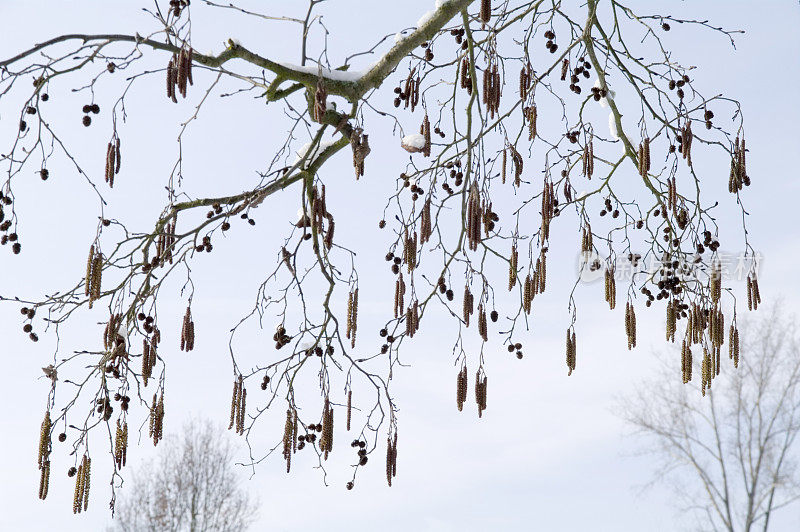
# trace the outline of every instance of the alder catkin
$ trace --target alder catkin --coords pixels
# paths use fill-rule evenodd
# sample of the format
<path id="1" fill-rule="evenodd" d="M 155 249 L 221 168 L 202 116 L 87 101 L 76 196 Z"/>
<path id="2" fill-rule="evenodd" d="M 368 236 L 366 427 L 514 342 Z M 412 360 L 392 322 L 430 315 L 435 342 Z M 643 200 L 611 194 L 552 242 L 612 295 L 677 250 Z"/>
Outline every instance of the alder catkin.
<path id="1" fill-rule="evenodd" d="M 346 430 L 350 432 L 351 422 L 352 396 L 352 390 L 350 390 L 349 392 L 348 390 L 347 401 L 347 409 Z"/>
<path id="2" fill-rule="evenodd" d="M 463 411 L 463 406 L 466 401 L 467 397 L 468 389 L 468 377 L 466 365 L 463 365 L 457 376 L 457 406 L 459 411 Z"/>
<path id="3" fill-rule="evenodd" d="M 491 15 L 491 0 L 481 0 L 480 13 L 480 17 L 483 27 L 489 22 Z"/>
<path id="4" fill-rule="evenodd" d="M 515 241 L 512 245 L 511 253 L 509 263 L 509 271 L 508 288 L 510 292 L 516 284 L 517 278 L 518 260 L 518 256 L 517 245 Z"/>

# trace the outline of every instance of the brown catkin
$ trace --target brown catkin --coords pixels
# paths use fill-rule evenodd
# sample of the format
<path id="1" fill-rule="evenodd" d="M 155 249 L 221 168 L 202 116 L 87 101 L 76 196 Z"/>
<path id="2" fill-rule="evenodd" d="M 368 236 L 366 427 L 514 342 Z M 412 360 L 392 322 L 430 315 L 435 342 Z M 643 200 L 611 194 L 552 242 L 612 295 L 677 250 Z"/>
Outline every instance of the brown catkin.
<path id="1" fill-rule="evenodd" d="M 466 327 L 469 327 L 469 317 L 473 312 L 473 303 L 474 299 L 469 289 L 469 285 L 465 284 L 463 303 L 463 317 Z"/>
<path id="2" fill-rule="evenodd" d="M 176 62 L 177 57 L 174 54 L 168 65 L 167 72 L 167 91 L 168 97 L 174 102 L 172 103 L 177 103 L 176 91 L 175 91 L 178 79 L 178 70 Z"/>
<path id="3" fill-rule="evenodd" d="M 92 261 L 89 300 L 89 308 L 92 308 L 93 302 L 99 299 L 101 295 L 102 273 L 103 260 L 102 255 L 98 249 Z"/>
<path id="4" fill-rule="evenodd" d="M 422 152 L 424 157 L 430 157 L 431 151 L 431 132 L 429 119 L 427 114 L 425 114 L 423 119 L 423 123 L 421 128 L 421 132 L 424 137 L 425 141 L 424 146 Z"/>
<path id="5" fill-rule="evenodd" d="M 90 247 L 89 254 L 87 260 L 85 282 L 85 295 L 89 296 L 91 291 L 92 267 L 94 263 L 95 248 L 93 244 Z"/>
<path id="6" fill-rule="evenodd" d="M 315 121 L 322 122 L 327 108 L 327 91 L 321 78 L 320 78 L 317 83 L 314 95 L 314 102 L 313 117 Z"/>
<path id="7" fill-rule="evenodd" d="M 479 244 L 481 240 L 481 222 L 483 218 L 483 212 L 481 204 L 477 181 L 473 181 L 468 195 L 467 204 L 467 214 L 466 218 L 467 228 L 467 234 L 469 249 L 473 251 L 477 250 Z"/>
<path id="8" fill-rule="evenodd" d="M 351 425 L 351 421 L 352 399 L 352 390 L 349 390 L 347 396 L 347 409 L 346 430 L 350 432 Z"/>
<path id="9" fill-rule="evenodd" d="M 482 413 L 486 408 L 487 384 L 488 379 L 480 367 L 476 373 L 475 392 L 476 401 L 478 409 L 479 418 L 482 417 Z"/>
<path id="10" fill-rule="evenodd" d="M 529 141 L 533 141 L 537 135 L 537 109 L 536 105 L 532 105 L 532 106 L 528 108 L 528 117 L 527 115 L 529 134 Z"/>
<path id="11" fill-rule="evenodd" d="M 516 284 L 517 279 L 518 261 L 518 255 L 517 244 L 515 241 L 512 245 L 510 258 L 509 263 L 509 267 L 508 290 L 511 291 Z"/>
<path id="12" fill-rule="evenodd" d="M 528 315 L 531 311 L 531 303 L 534 295 L 533 291 L 534 282 L 529 273 L 526 277 L 523 288 L 523 308 Z"/>
<path id="13" fill-rule="evenodd" d="M 467 397 L 468 389 L 468 378 L 467 369 L 466 365 L 463 365 L 457 376 L 457 406 L 459 411 L 463 411 L 463 406 L 466 401 Z"/>
<path id="14" fill-rule="evenodd" d="M 514 186 L 520 187 L 521 183 L 521 176 L 523 172 L 524 163 L 524 159 L 520 153 L 516 149 L 513 145 L 509 145 L 509 149 L 512 157 L 512 161 L 514 169 Z"/>
<path id="15" fill-rule="evenodd" d="M 524 104 L 527 97 L 528 91 L 530 87 L 532 79 L 532 67 L 530 62 L 526 62 L 526 64 L 521 68 L 520 73 L 520 85 L 519 90 L 520 98 Z"/>
<path id="16" fill-rule="evenodd" d="M 428 197 L 423 206 L 420 217 L 420 243 L 424 244 L 429 241 L 432 234 L 431 205 L 430 197 Z"/>
<path id="17" fill-rule="evenodd" d="M 292 408 L 287 409 L 287 413 L 284 429 L 283 442 L 283 456 L 286 462 L 286 470 L 289 474 L 291 467 L 291 457 L 294 443 L 296 439 L 296 423 L 294 422 Z"/>
<path id="18" fill-rule="evenodd" d="M 479 334 L 484 342 L 488 342 L 488 333 L 487 318 L 483 303 L 479 303 L 478 310 L 478 328 Z"/>
<path id="19" fill-rule="evenodd" d="M 574 330 L 567 329 L 566 338 L 566 357 L 568 369 L 568 376 L 570 376 L 575 369 L 576 365 L 576 336 Z"/>
<path id="20" fill-rule="evenodd" d="M 105 181 L 109 184 L 110 188 L 113 188 L 113 181 L 115 172 L 116 164 L 116 153 L 115 148 L 113 142 L 109 142 L 107 146 L 107 150 L 105 170 Z"/>
<path id="21" fill-rule="evenodd" d="M 176 60 L 177 74 L 177 84 L 178 90 L 182 97 L 186 98 L 186 94 L 188 70 L 185 58 L 186 52 L 185 48 L 182 48 L 179 53 Z"/>
<path id="22" fill-rule="evenodd" d="M 507 156 L 507 148 L 506 148 L 502 151 L 501 174 L 501 181 L 504 185 L 506 181 Z"/>
<path id="23" fill-rule="evenodd" d="M 163 437 L 164 402 L 164 395 L 163 390 L 156 404 L 156 396 L 154 393 L 153 402 L 153 406 L 151 409 L 151 434 L 155 446 Z"/>
<path id="24" fill-rule="evenodd" d="M 489 22 L 491 15 L 491 0 L 481 0 L 480 13 L 480 17 L 483 27 Z"/>
<path id="25" fill-rule="evenodd" d="M 324 453 L 324 459 L 327 460 L 328 454 L 332 451 L 333 443 L 333 426 L 334 422 L 333 415 L 333 410 L 328 398 L 326 396 L 323 409 L 322 435 L 320 439 L 320 451 Z"/>
<path id="26" fill-rule="evenodd" d="M 396 286 L 394 304 L 394 315 L 396 319 L 403 313 L 404 303 L 404 297 L 406 289 L 402 274 L 400 273 L 396 282 Z"/>
<path id="27" fill-rule="evenodd" d="M 244 435 L 244 424 L 246 412 L 246 390 L 242 385 L 240 404 L 238 408 L 237 429 L 237 434 Z"/>
<path id="28" fill-rule="evenodd" d="M 691 121 L 687 120 L 682 130 L 681 137 L 681 152 L 683 157 L 687 162 L 690 167 L 692 166 L 691 151 L 691 147 L 693 138 L 693 134 L 691 130 Z"/>
<path id="29" fill-rule="evenodd" d="M 389 487 L 391 487 L 392 479 L 392 465 L 391 461 L 392 457 L 392 443 L 391 438 L 389 435 L 387 438 L 386 469 L 386 476 Z"/>
<path id="30" fill-rule="evenodd" d="M 194 324 L 192 319 L 190 307 L 188 305 L 184 316 L 182 325 L 180 349 L 187 352 L 193 350 L 194 346 Z"/>
<path id="31" fill-rule="evenodd" d="M 730 325 L 731 329 L 729 335 L 729 355 L 733 360 L 735 368 L 738 368 L 739 359 L 740 351 L 739 334 L 738 329 L 734 325 Z"/>

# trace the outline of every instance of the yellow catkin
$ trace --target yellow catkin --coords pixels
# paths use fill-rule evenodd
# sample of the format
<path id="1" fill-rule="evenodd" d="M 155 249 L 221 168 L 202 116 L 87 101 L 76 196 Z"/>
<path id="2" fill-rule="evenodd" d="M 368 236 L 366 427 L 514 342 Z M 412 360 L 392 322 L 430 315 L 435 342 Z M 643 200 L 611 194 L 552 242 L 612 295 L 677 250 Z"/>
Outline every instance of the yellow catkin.
<path id="1" fill-rule="evenodd" d="M 675 305 L 673 301 L 671 301 L 667 304 L 666 311 L 666 340 L 674 342 L 675 340 L 675 335 L 677 324 L 677 314 Z"/>
<path id="2" fill-rule="evenodd" d="M 41 469 L 40 479 L 39 494 L 39 498 L 43 500 L 46 499 L 48 493 L 49 487 L 50 465 L 50 461 L 48 460 L 42 464 Z"/>
<path id="3" fill-rule="evenodd" d="M 358 303 L 358 287 L 353 291 L 352 300 L 352 304 L 350 310 L 350 314 L 349 318 L 350 324 L 350 335 L 348 335 L 351 341 L 351 348 L 354 348 L 356 341 L 357 325 Z M 415 237 L 416 240 L 416 234 Z"/>
<path id="4" fill-rule="evenodd" d="M 77 471 L 75 485 L 73 503 L 73 513 L 79 513 L 82 509 L 83 505 L 82 502 L 84 491 L 84 469 L 85 455 L 84 460 L 79 466 Z"/>
<path id="5" fill-rule="evenodd" d="M 713 368 L 712 364 L 713 364 L 711 357 L 708 351 L 704 348 L 703 358 L 701 366 L 701 376 L 702 380 L 701 385 L 701 392 L 704 397 L 705 395 L 706 389 L 710 389 L 712 380 Z"/>
<path id="6" fill-rule="evenodd" d="M 692 377 L 692 355 L 691 350 L 685 339 L 682 344 L 681 358 L 682 376 L 683 383 L 685 384 L 691 381 Z"/>
<path id="7" fill-rule="evenodd" d="M 114 455 L 117 469 L 121 469 L 126 464 L 127 444 L 127 439 L 128 431 L 126 422 L 122 423 L 121 424 L 119 418 L 116 425 L 115 440 L 115 450 Z"/>
<path id="8" fill-rule="evenodd" d="M 616 295 L 615 272 L 614 268 L 615 267 L 611 266 L 605 270 L 605 299 L 609 304 L 610 309 L 613 310 L 615 308 L 616 300 Z"/>
<path id="9" fill-rule="evenodd" d="M 48 461 L 51 447 L 51 438 L 50 434 L 51 430 L 51 420 L 49 410 L 46 411 L 40 430 L 40 437 L 38 449 L 38 458 L 37 460 L 39 468 L 42 468 L 44 463 Z"/>
<path id="10" fill-rule="evenodd" d="M 719 302 L 721 295 L 721 266 L 719 261 L 715 261 L 712 265 L 712 269 L 710 277 L 710 294 L 712 302 L 716 304 Z"/>

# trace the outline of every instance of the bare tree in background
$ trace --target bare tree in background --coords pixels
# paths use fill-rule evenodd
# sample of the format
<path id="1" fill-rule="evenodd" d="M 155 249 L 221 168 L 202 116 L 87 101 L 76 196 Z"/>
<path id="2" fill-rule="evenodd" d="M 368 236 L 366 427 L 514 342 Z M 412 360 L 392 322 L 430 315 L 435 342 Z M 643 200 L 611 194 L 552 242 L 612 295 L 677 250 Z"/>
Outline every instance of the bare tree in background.
<path id="1" fill-rule="evenodd" d="M 675 481 L 683 508 L 692 511 L 703 529 L 747 532 L 768 529 L 773 513 L 800 499 L 800 473 L 797 469 L 798 435 L 800 428 L 800 350 L 796 320 L 782 316 L 781 307 L 777 305 L 761 320 L 748 320 L 743 324 L 739 368 L 717 378 L 704 399 L 695 393 L 697 385 L 684 386 L 674 378 L 674 364 L 665 364 L 659 377 L 641 386 L 637 394 L 629 397 L 623 403 L 623 417 L 654 445 L 648 450 L 663 460 L 663 467 L 656 478 L 666 475 Z"/>
<path id="2" fill-rule="evenodd" d="M 37 196 L 24 188 L 32 182 L 74 179 L 72 215 L 91 225 L 92 231 L 68 231 L 57 224 L 47 229 L 51 238 L 68 238 L 89 257 L 71 263 L 72 282 L 45 295 L 0 293 L 22 316 L 12 325 L 36 343 L 45 330 L 54 336 L 79 316 L 101 325 L 76 345 L 58 344 L 45 364 L 46 403 L 39 443 L 40 498 L 47 496 L 53 438 L 69 442 L 70 474 L 76 477 L 74 512 L 88 508 L 91 465 L 90 433 L 111 434 L 102 452 L 114 460 L 111 488 L 120 483 L 130 414 L 150 417 L 149 436 L 156 445 L 162 436 L 169 352 L 194 350 L 196 329 L 208 336 L 230 332 L 231 374 L 207 378 L 232 389 L 229 426 L 251 443 L 255 427 L 270 431 L 271 443 L 249 446 L 251 466 L 281 453 L 288 473 L 295 453 L 309 455 L 321 468 L 337 442 L 353 439 L 351 488 L 375 451 L 385 460 L 388 485 L 396 474 L 398 418 L 391 385 L 404 351 L 433 315 L 449 321 L 458 408 L 474 396 L 479 417 L 487 407 L 488 354 L 500 351 L 522 359 L 522 338 L 530 330 L 535 297 L 547 289 L 547 261 L 556 249 L 581 255 L 584 270 L 605 273 L 605 299 L 631 349 L 636 346 L 636 308 L 652 307 L 664 315 L 668 340 L 684 322 L 693 343 L 706 347 L 706 387 L 718 371 L 725 330 L 736 331 L 736 298 L 723 283 L 718 246 L 736 238 L 746 259 L 755 254 L 744 229 L 747 175 L 744 120 L 739 103 L 716 87 L 709 93 L 697 82 L 703 70 L 681 63 L 669 44 L 691 38 L 693 29 L 712 31 L 731 44 L 738 32 L 675 14 L 651 13 L 646 2 L 632 8 L 620 1 L 433 0 L 414 26 L 371 37 L 372 48 L 351 50 L 347 27 L 328 30 L 319 16 L 342 3 L 317 1 L 261 3 L 172 0 L 142 2 L 148 23 L 117 16 L 118 33 L 76 34 L 71 27 L 39 44 L 27 43 L 0 59 L 0 92 L 7 144 L 0 159 L 0 246 L 3 260 L 28 260 L 28 217 L 36 217 Z M 204 184 L 204 175 L 191 172 L 186 158 L 207 155 L 184 152 L 184 132 L 203 128 L 202 116 L 219 103 L 244 106 L 239 127 L 228 142 L 254 142 L 248 127 L 256 123 L 289 134 L 262 139 L 241 164 L 250 174 Z M 194 322 L 212 287 L 196 283 L 193 268 L 213 251 L 224 256 L 231 272 L 256 249 L 271 265 L 251 292 L 255 303 L 224 324 Z M 149 159 L 141 134 L 129 125 L 130 116 L 146 111 L 156 117 L 146 136 L 177 133 L 173 163 L 133 176 L 126 161 Z M 564 293 L 565 373 L 572 374 L 579 365 L 577 283 Z M 257 42 L 242 43 L 195 15 L 225 14 L 265 28 Z M 255 221 L 274 205 L 294 204 L 300 213 L 269 224 L 281 240 L 263 246 Z M 359 277 L 358 240 L 386 259 L 384 285 Z M 384 212 L 356 230 L 334 229 L 337 214 L 359 209 L 363 201 L 378 202 Z M 279 352 L 264 356 L 234 346 L 245 325 L 267 329 L 258 333 Z M 370 330 L 359 330 L 359 290 L 384 301 Z M 50 113 L 72 94 L 84 98 L 81 118 L 63 124 Z M 126 219 L 121 210 L 130 187 L 156 191 L 138 206 L 142 220 Z M 291 25 L 298 35 L 292 57 L 279 56 L 273 24 Z M 760 300 L 755 265 L 746 267 L 749 307 Z M 248 241 L 248 256 L 220 251 L 234 236 Z M 380 160 L 387 145 L 408 162 L 390 170 Z M 738 214 L 718 221 L 715 207 L 725 195 Z M 354 173 L 330 172 L 329 159 L 344 156 Z M 364 200 L 365 180 L 380 181 L 382 196 Z M 204 53 L 203 35 L 227 43 L 223 51 Z M 180 297 L 186 311 L 165 313 L 164 299 Z M 84 127 L 103 134 L 101 142 L 83 142 Z M 718 155 L 702 168 L 691 161 L 703 152 Z M 162 110 L 174 108 L 186 120 L 170 124 Z M 146 94 L 146 110 L 133 103 L 131 94 Z M 262 423 L 268 411 L 282 417 L 277 424 Z"/>
<path id="3" fill-rule="evenodd" d="M 123 490 L 116 504 L 115 524 L 109 531 L 124 532 L 164 531 L 219 532 L 245 530 L 256 517 L 256 506 L 242 486 L 233 465 L 234 452 L 226 434 L 209 421 L 188 421 L 179 434 L 167 436 L 155 459 L 140 466 L 133 475 L 132 485 Z"/>

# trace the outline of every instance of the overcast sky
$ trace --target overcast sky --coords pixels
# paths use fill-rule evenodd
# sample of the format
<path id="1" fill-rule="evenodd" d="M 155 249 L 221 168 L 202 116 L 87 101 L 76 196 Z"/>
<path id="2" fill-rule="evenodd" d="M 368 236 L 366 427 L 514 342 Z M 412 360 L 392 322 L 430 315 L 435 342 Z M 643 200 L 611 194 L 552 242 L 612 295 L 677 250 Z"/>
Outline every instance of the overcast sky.
<path id="1" fill-rule="evenodd" d="M 674 495 L 668 486 L 643 487 L 653 479 L 653 459 L 636 454 L 643 446 L 613 413 L 615 399 L 654 373 L 653 351 L 664 351 L 662 311 L 639 313 L 641 343 L 635 352 L 626 351 L 621 309 L 611 312 L 602 304 L 601 285 L 583 286 L 579 292 L 579 371 L 566 378 L 562 334 L 568 322 L 566 295 L 574 281 L 574 264 L 566 260 L 550 267 L 548 293 L 536 300 L 532 329 L 520 336 L 527 357 L 518 361 L 496 342 L 486 355 L 491 382 L 487 411 L 479 421 L 471 401 L 460 414 L 454 406 L 453 327 L 449 320 L 427 322 L 401 359 L 411 367 L 398 369 L 392 385 L 400 409 L 398 475 L 392 489 L 386 486 L 381 448 L 359 475 L 356 490 L 345 491 L 354 455 L 342 431 L 324 477 L 307 455 L 298 457 L 288 477 L 278 455 L 243 473 L 243 485 L 261 500 L 256 530 L 455 530 L 673 531 L 690 527 L 673 505 Z M 700 2 L 633 2 L 653 11 L 745 30 L 732 49 L 727 39 L 714 32 L 676 28 L 669 42 L 683 63 L 700 67 L 694 76 L 709 94 L 721 91 L 743 103 L 748 145 L 748 170 L 754 184 L 744 192 L 751 243 L 764 257 L 760 283 L 764 301 L 784 297 L 787 309 L 797 312 L 799 245 L 797 151 L 800 146 L 797 61 L 800 50 L 800 9 L 795 1 L 706 1 Z M 215 242 L 215 252 L 191 263 L 197 291 L 192 309 L 198 329 L 197 348 L 189 354 L 161 348 L 168 360 L 165 432 L 175 431 L 194 414 L 227 424 L 232 375 L 227 331 L 252 307 L 259 282 L 271 271 L 279 241 L 299 205 L 297 191 L 288 191 L 254 211 L 255 228 L 237 224 L 228 241 Z M 17 304 L 0 304 L 0 324 L 4 369 L 0 375 L 0 414 L 3 481 L 0 485 L 0 530 L 101 530 L 109 523 L 110 465 L 103 457 L 103 434 L 94 435 L 91 509 L 78 517 L 71 514 L 73 480 L 65 476 L 73 458 L 56 442 L 49 495 L 45 503 L 37 499 L 36 445 L 49 382 L 41 378 L 41 367 L 52 361 L 57 339 L 43 332 L 37 345 L 26 340 Z M 18 258 L 0 249 L 0 295 L 48 294 L 78 282 L 96 223 L 98 203 L 69 160 L 56 156 L 49 165 L 52 178 L 43 184 L 34 173 L 15 190 L 23 217 L 23 252 Z M 365 175 L 356 185 L 348 149 L 331 160 L 323 172 L 327 179 L 340 175 L 347 184 L 331 193 L 338 233 L 358 254 L 361 292 L 359 342 L 370 353 L 381 345 L 375 333 L 388 313 L 392 277 L 382 260 L 389 237 L 377 233 L 386 194 L 408 157 L 391 133 L 392 123 L 375 121 Z M 188 118 L 214 77 L 199 71 L 187 102 L 174 107 L 165 100 L 161 73 L 136 85 L 127 104 L 128 120 L 120 129 L 126 159 L 106 211 L 140 231 L 151 226 L 164 201 L 163 185 L 176 157 L 179 124 Z M 239 86 L 229 82 L 215 92 L 184 140 L 185 171 L 196 195 L 234 192 L 252 185 L 286 134 L 288 121 L 260 115 L 264 103 L 249 96 L 218 97 Z M 0 57 L 5 58 L 59 33 L 150 33 L 155 27 L 138 2 L 3 0 L 0 4 Z M 371 46 L 383 36 L 412 26 L 434 1 L 375 2 L 331 0 L 321 6 L 332 65 Z M 193 45 L 202 52 L 220 52 L 229 36 L 270 58 L 298 62 L 296 26 L 240 17 L 195 1 L 192 7 Z M 110 129 L 107 110 L 120 92 L 119 80 L 99 83 L 96 100 L 103 110 L 90 129 L 80 126 L 80 108 L 89 94 L 52 93 L 50 114 L 89 171 L 99 173 Z M 100 310 L 85 314 L 60 332 L 61 350 L 97 349 L 101 336 L 96 324 L 108 318 Z M 234 347 L 240 351 L 271 356 L 274 321 L 265 319 L 264 332 L 249 328 Z M 6 153 L 16 126 L 21 102 L 0 97 L 0 151 Z M 158 314 L 170 317 L 177 328 L 187 302 L 179 279 L 163 295 Z M 281 430 L 280 416 L 267 419 L 252 441 L 256 455 L 278 443 Z M 741 250 L 740 221 L 731 205 L 720 210 L 732 254 Z M 299 16 L 305 2 L 248 2 L 262 12 Z M 800 530 L 800 506 L 778 513 L 773 531 Z M 129 468 L 154 454 L 145 431 L 141 444 L 128 450 Z M 724 160 L 718 169 L 700 168 L 702 174 L 728 180 Z M 637 117 L 637 102 L 620 101 L 623 111 Z M 368 66 L 376 57 L 355 59 L 355 68 Z M 742 283 L 733 285 L 739 298 L 745 294 Z M 630 167 L 618 178 L 636 177 Z M 236 439 L 244 461 L 247 449 Z M 60 386 L 58 400 L 70 391 Z"/>

